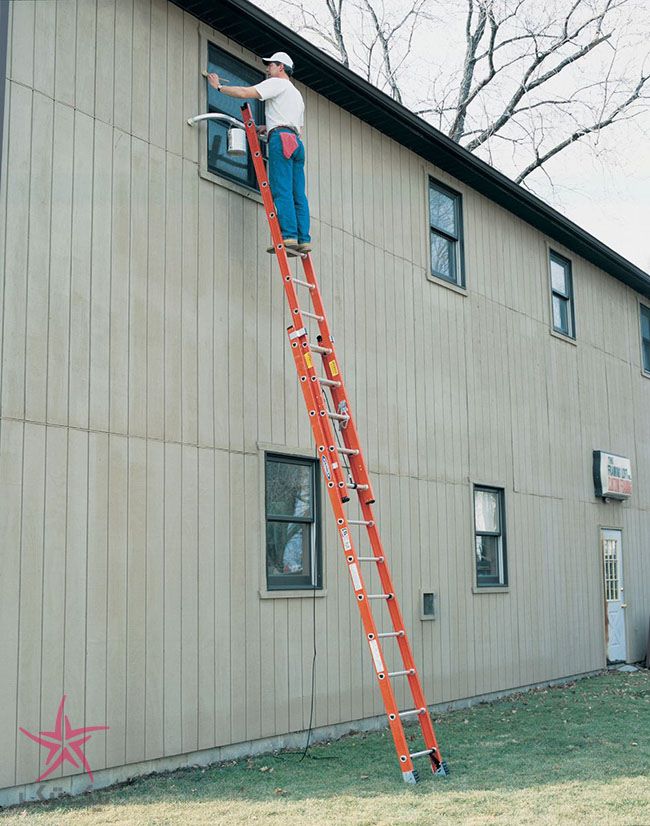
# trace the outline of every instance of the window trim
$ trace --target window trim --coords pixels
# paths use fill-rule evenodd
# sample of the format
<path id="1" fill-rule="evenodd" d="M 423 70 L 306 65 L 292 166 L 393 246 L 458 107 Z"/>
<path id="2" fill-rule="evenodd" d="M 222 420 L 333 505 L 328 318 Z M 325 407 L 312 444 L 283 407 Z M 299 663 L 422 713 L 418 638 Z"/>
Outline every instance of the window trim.
<path id="1" fill-rule="evenodd" d="M 508 572 L 506 511 L 505 490 L 504 486 L 474 483 L 471 488 L 471 511 L 473 544 L 472 548 L 473 570 L 473 580 L 474 584 L 472 589 L 474 593 L 492 593 L 507 592 L 510 586 Z M 476 536 L 500 536 L 500 582 L 480 583 L 478 575 L 476 553 Z M 477 531 L 476 526 L 475 495 L 477 491 L 486 491 L 498 494 L 500 529 L 500 533 Z"/>
<path id="2" fill-rule="evenodd" d="M 642 375 L 650 378 L 650 364 L 646 368 L 644 361 L 644 355 L 643 348 L 644 340 L 642 328 L 642 317 L 644 312 L 647 313 L 649 324 L 650 322 L 650 304 L 646 304 L 643 300 L 639 300 L 639 329 L 640 351 L 640 357 L 641 371 Z"/>
<path id="3" fill-rule="evenodd" d="M 261 539 L 262 549 L 262 563 L 260 597 L 269 598 L 288 596 L 323 596 L 327 593 L 324 588 L 324 568 L 322 534 L 322 504 L 321 483 L 318 458 L 311 454 L 306 454 L 300 449 L 290 449 L 271 445 L 263 446 L 259 445 L 261 464 L 261 487 L 262 521 Z M 290 584 L 280 581 L 276 584 L 269 581 L 267 570 L 267 552 L 266 525 L 269 520 L 266 509 L 266 473 L 268 457 L 282 463 L 304 465 L 310 464 L 312 470 L 313 496 L 313 519 L 272 517 L 271 521 L 290 521 L 311 524 L 312 560 L 312 584 L 303 581 Z"/>
<path id="4" fill-rule="evenodd" d="M 576 342 L 575 303 L 575 295 L 573 273 L 573 261 L 549 246 L 548 247 L 548 274 L 550 294 L 550 299 L 551 329 L 553 333 L 562 338 L 572 342 Z M 555 262 L 563 266 L 567 264 L 568 270 L 569 294 L 565 295 L 554 289 L 552 279 L 552 263 L 555 258 Z M 568 315 L 569 321 L 569 332 L 565 331 L 555 326 L 554 311 L 554 298 L 556 295 L 568 302 L 569 311 Z"/>
<path id="5" fill-rule="evenodd" d="M 427 173 L 426 204 L 427 224 L 428 228 L 427 237 L 427 254 L 428 260 L 427 277 L 434 282 L 454 288 L 466 294 L 465 264 L 464 257 L 464 219 L 462 193 L 449 187 L 431 175 Z M 438 227 L 434 226 L 431 219 L 430 194 L 432 188 L 454 199 L 457 228 L 457 237 Z M 434 232 L 439 236 L 454 244 L 456 273 L 456 279 L 449 278 L 445 275 L 434 270 L 431 252 L 431 237 Z"/>

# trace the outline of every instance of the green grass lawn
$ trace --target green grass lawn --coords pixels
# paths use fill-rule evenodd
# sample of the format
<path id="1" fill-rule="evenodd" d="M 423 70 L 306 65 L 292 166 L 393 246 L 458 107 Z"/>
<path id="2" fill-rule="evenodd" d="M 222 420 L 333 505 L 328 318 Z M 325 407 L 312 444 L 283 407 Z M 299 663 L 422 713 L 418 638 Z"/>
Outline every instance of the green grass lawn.
<path id="1" fill-rule="evenodd" d="M 630 673 L 608 673 L 559 688 L 538 690 L 441 716 L 435 722 L 439 743 L 452 772 L 448 778 L 433 778 L 424 759 L 419 761 L 421 782 L 413 788 L 402 783 L 390 735 L 384 732 L 351 736 L 335 742 L 313 747 L 305 760 L 295 753 L 272 755 L 204 769 L 181 770 L 75 798 L 19 807 L 0 813 L 0 826 L 29 822 L 36 824 L 109 824 L 239 824 L 251 822 L 270 824 L 423 824 L 627 824 L 650 825 L 650 671 Z"/>

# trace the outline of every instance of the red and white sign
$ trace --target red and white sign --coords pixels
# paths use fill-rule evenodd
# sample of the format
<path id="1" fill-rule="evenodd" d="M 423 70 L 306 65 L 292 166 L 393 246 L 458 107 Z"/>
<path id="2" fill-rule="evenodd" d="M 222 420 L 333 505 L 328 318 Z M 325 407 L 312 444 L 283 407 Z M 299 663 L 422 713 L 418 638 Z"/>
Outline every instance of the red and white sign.
<path id="1" fill-rule="evenodd" d="M 632 493 L 632 484 L 631 463 L 630 459 L 602 451 L 593 451 L 593 464 L 594 480 L 596 496 L 604 498 L 619 499 L 628 499 Z"/>

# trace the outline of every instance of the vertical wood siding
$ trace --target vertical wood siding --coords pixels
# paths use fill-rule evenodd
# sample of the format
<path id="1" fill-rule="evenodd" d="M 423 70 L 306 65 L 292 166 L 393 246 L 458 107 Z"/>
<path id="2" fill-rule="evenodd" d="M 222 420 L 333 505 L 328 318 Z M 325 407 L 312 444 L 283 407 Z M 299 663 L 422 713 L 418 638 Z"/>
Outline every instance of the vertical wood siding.
<path id="1" fill-rule="evenodd" d="M 263 501 L 258 443 L 294 446 L 309 454 L 312 440 L 286 343 L 282 285 L 264 248 L 267 236 L 261 204 L 198 175 L 206 136 L 184 124 L 203 104 L 198 22 L 164 0 L 24 0 L 11 4 L 2 188 L 0 506 L 0 732 L 5 758 L 0 763 L 0 788 L 33 781 L 39 773 L 39 752 L 17 729 L 41 730 L 50 724 L 65 691 L 71 721 L 111 727 L 85 747 L 93 770 L 304 729 L 309 719 L 313 609 L 317 643 L 315 724 L 332 724 L 382 712 L 328 510 L 324 509 L 325 598 L 262 600 Z M 443 702 L 599 668 L 605 661 L 598 525 L 623 528 L 630 657 L 642 657 L 650 579 L 650 383 L 640 375 L 637 296 L 623 285 L 570 253 L 574 274 L 577 347 L 550 335 L 547 238 L 310 90 L 306 90 L 308 177 L 314 227 L 316 264 L 378 496 L 377 511 L 428 699 Z M 463 193 L 467 296 L 427 279 L 427 173 Z M 471 482 L 505 488 L 510 592 L 475 594 Z M 636 481 L 631 502 L 605 506 L 593 500 L 591 450 L 610 449 L 632 458 Z M 437 622 L 419 621 L 420 589 L 433 589 L 440 599 Z M 215 33 L 214 39 L 249 61 L 253 57 Z"/>

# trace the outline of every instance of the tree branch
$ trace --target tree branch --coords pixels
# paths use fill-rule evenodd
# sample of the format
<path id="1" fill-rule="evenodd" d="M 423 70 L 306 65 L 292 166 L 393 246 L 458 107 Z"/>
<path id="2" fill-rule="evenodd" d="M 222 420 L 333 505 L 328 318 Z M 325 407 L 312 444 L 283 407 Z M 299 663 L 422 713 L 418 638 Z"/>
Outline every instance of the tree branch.
<path id="1" fill-rule="evenodd" d="M 522 170 L 515 179 L 515 183 L 521 183 L 535 170 L 541 167 L 551 158 L 569 146 L 587 135 L 600 131 L 615 122 L 623 119 L 619 117 L 635 102 L 642 97 L 641 93 L 650 79 L 650 74 L 641 77 L 632 93 L 605 118 L 588 126 L 584 126 L 576 130 L 565 139 L 540 155 L 538 149 L 535 150 L 535 160 Z"/>

